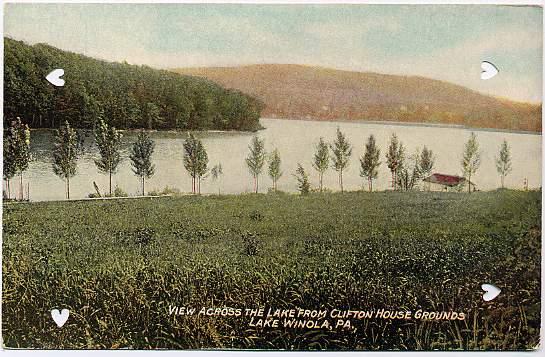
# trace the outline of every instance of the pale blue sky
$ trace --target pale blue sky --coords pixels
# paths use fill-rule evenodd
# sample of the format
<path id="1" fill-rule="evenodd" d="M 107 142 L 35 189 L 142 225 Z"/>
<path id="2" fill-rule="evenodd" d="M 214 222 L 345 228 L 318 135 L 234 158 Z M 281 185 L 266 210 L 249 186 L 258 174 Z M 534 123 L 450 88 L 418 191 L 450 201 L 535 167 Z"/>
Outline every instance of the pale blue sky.
<path id="1" fill-rule="evenodd" d="M 227 66 L 260 63 L 296 63 L 352 70 L 397 74 L 418 75 L 450 81 L 489 94 L 520 100 L 542 101 L 542 9 L 537 7 L 466 5 L 450 6 L 442 5 L 280 5 L 188 4 L 8 4 L 5 8 L 4 29 L 6 36 L 32 43 L 45 42 L 60 48 L 104 59 L 165 68 L 204 66 Z M 500 74 L 487 82 L 480 79 L 480 63 L 483 59 L 492 62 L 500 68 Z"/>

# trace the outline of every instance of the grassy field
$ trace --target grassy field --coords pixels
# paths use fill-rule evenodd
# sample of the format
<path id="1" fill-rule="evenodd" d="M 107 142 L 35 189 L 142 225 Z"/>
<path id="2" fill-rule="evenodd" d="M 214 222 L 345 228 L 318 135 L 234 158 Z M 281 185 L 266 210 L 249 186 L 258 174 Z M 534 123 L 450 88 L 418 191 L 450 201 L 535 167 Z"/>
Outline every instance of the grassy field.
<path id="1" fill-rule="evenodd" d="M 207 197 L 173 197 L 124 200 L 4 204 L 3 222 L 3 336 L 5 347 L 68 348 L 167 348 L 332 349 L 476 349 L 533 349 L 539 343 L 540 307 L 541 192 L 499 191 L 495 192 L 459 193 L 399 192 L 292 195 L 280 194 Z M 400 310 L 457 311 L 466 313 L 465 320 L 402 320 L 368 319 L 354 321 L 352 329 L 305 329 L 253 327 L 246 316 L 170 316 L 169 306 L 254 308 L 258 307 L 372 310 L 382 308 Z M 482 283 L 492 283 L 503 290 L 491 303 L 482 301 Z M 54 324 L 49 311 L 68 307 L 71 315 L 62 329 Z"/>

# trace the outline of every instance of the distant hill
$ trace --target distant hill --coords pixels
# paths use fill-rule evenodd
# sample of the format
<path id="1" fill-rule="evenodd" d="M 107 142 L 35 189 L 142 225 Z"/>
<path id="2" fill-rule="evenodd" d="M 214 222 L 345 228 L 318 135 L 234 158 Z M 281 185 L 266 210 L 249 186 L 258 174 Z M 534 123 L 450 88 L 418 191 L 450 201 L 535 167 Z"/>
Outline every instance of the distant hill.
<path id="1" fill-rule="evenodd" d="M 236 90 L 229 90 L 209 80 L 177 74 L 170 71 L 154 69 L 149 67 L 103 61 L 59 49 L 46 44 L 31 45 L 5 37 L 4 42 L 4 125 L 17 116 L 34 128 L 55 128 L 65 121 L 78 128 L 92 128 L 100 118 L 121 129 L 133 128 L 198 130 L 203 129 L 236 130 L 255 130 L 260 128 L 259 119 L 263 104 L 258 100 Z M 46 75 L 55 68 L 64 68 L 64 87 L 54 87 L 45 80 Z"/>
<path id="2" fill-rule="evenodd" d="M 283 65 L 272 64 L 235 67 L 180 68 L 172 70 L 178 73 L 204 77 L 227 87 L 236 89 L 262 100 L 266 106 L 261 116 L 276 118 L 327 120 L 366 120 L 455 124 L 479 128 L 492 128 L 514 130 L 541 131 L 541 105 L 522 103 L 488 96 L 461 86 L 442 81 L 414 76 L 403 76 L 345 71 L 299 65 Z"/>

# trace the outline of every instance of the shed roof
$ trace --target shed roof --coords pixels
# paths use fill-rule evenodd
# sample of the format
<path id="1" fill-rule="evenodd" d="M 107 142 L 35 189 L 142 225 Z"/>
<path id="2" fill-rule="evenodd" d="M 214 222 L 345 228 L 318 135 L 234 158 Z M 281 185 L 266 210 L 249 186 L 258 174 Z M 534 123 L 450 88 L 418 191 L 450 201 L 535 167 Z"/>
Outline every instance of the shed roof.
<path id="1" fill-rule="evenodd" d="M 442 185 L 451 187 L 456 186 L 463 183 L 467 181 L 464 177 L 454 175 L 450 175 L 438 173 L 435 173 L 430 176 L 424 179 L 423 180 L 423 181 Z M 470 182 L 470 184 L 474 186 L 474 183 Z"/>

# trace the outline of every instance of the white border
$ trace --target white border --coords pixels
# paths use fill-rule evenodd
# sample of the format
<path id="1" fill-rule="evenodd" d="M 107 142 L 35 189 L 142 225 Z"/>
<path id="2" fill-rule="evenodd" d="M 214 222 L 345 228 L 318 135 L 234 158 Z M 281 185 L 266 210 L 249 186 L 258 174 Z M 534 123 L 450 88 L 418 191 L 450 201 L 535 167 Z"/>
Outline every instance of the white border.
<path id="1" fill-rule="evenodd" d="M 397 356 L 461 356 L 485 356 L 522 357 L 545 356 L 545 332 L 544 323 L 545 309 L 543 295 L 543 288 L 545 281 L 545 265 L 543 240 L 542 238 L 541 269 L 541 346 L 539 350 L 531 351 L 495 352 L 463 351 L 428 352 L 424 351 L 393 352 L 389 351 L 314 352 L 262 351 L 249 351 L 237 350 L 221 351 L 199 350 L 152 350 L 148 351 L 132 350 L 5 350 L 0 343 L 0 353 L 7 356 L 54 356 L 65 357 L 77 355 L 82 356 L 171 356 L 175 354 L 180 354 L 184 356 L 207 357 L 225 357 L 266 355 L 267 357 L 290 356 L 335 356 L 342 354 L 346 356 L 367 356 L 367 355 L 388 357 Z M 544 6 L 544 0 L 460 0 L 456 1 L 434 0 L 378 0 L 372 1 L 344 0 L 340 1 L 330 0 L 194 0 L 161 0 L 157 1 L 149 0 L 66 0 L 62 1 L 34 0 L 8 0 L 3 3 L 135 3 L 210 3 L 269 4 L 397 4 L 413 4 L 417 5 L 432 4 L 452 4 L 469 5 L 473 4 L 490 5 L 533 5 Z M 542 180 L 545 176 L 544 143 L 542 134 Z M 4 6 L 0 6 L 0 31 L 3 35 Z M 3 114 L 3 74 L 0 78 L 0 87 L 2 92 L 0 103 L 0 109 Z M 3 69 L 3 41 L 0 43 L 0 65 Z M 542 113 L 542 133 L 545 126 L 543 112 Z M 542 79 L 543 93 L 545 93 L 545 87 Z M 542 228 L 544 221 L 542 206 Z M 2 257 L 0 244 L 0 261 Z M 544 197 L 542 192 L 542 203 Z M 0 279 L 0 289 L 2 283 Z M 543 58 L 545 58 L 545 49 Z M 0 219 L 2 215 L 0 211 Z"/>
<path id="2" fill-rule="evenodd" d="M 475 4 L 488 5 L 517 5 L 521 6 L 528 5 L 536 5 L 543 6 L 545 1 L 535 0 L 456 0 L 452 1 L 444 0 L 371 0 L 368 1 L 364 0 L 159 0 L 155 1 L 151 0 L 7 0 L 3 3 L 124 3 L 128 4 L 133 3 L 148 3 L 152 4 L 171 3 L 195 3 L 199 4 L 204 3 L 209 4 L 222 3 L 245 4 L 331 4 L 335 5 L 350 4 L 377 4 L 381 5 L 388 4 L 396 4 L 400 5 L 405 4 L 423 5 L 430 4 L 448 5 L 450 4 L 471 5 Z"/>

